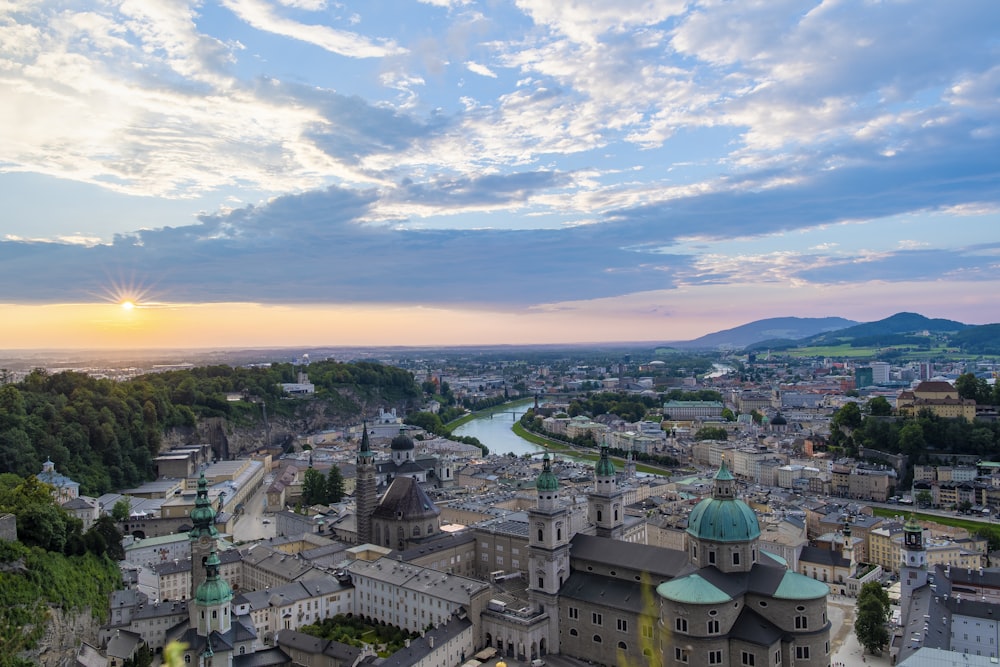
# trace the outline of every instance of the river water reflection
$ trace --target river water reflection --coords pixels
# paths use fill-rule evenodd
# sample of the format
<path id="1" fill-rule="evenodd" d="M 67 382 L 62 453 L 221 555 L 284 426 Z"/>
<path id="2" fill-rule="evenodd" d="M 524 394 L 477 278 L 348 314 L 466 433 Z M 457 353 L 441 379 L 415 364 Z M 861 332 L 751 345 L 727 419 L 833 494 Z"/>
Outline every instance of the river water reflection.
<path id="1" fill-rule="evenodd" d="M 476 437 L 481 442 L 488 447 L 491 454 L 502 454 L 513 453 L 518 456 L 544 451 L 544 448 L 522 439 L 513 432 L 512 425 L 534 404 L 531 399 L 497 409 L 505 412 L 495 412 L 491 418 L 489 414 L 485 414 L 456 428 L 454 432 L 456 435 Z"/>

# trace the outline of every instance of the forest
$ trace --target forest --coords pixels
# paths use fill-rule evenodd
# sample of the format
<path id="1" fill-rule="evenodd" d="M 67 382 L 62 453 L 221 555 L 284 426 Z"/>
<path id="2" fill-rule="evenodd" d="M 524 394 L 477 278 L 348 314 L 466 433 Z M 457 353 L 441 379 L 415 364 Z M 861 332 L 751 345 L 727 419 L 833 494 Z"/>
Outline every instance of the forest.
<path id="1" fill-rule="evenodd" d="M 235 426 L 252 424 L 262 419 L 261 402 L 271 416 L 292 416 L 305 399 L 284 398 L 280 383 L 295 382 L 299 371 L 305 370 L 316 387 L 315 400 L 334 402 L 340 414 L 360 414 L 366 404 L 388 401 L 398 404 L 416 400 L 422 392 L 408 371 L 371 362 L 344 363 L 322 360 L 303 368 L 284 363 L 261 367 L 210 366 L 148 374 L 123 382 L 94 378 L 74 370 L 50 374 L 40 369 L 32 372 L 21 382 L 0 386 L 0 472 L 9 472 L 23 477 L 40 472 L 47 458 L 56 464 L 56 470 L 80 483 L 80 493 L 97 497 L 105 492 L 137 486 L 155 476 L 153 461 L 169 428 L 192 427 L 202 418 L 223 417 Z M 228 400 L 235 393 L 240 400 Z"/>

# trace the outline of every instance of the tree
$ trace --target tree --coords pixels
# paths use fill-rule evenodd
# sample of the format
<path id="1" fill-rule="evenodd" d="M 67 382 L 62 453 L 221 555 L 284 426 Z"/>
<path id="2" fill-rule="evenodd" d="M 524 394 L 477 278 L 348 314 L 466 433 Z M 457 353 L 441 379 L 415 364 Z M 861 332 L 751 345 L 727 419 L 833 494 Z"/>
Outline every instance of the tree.
<path id="1" fill-rule="evenodd" d="M 695 435 L 695 440 L 726 440 L 728 436 L 728 433 L 725 428 L 707 426 L 699 429 Z"/>
<path id="2" fill-rule="evenodd" d="M 861 645 L 870 653 L 881 653 L 882 647 L 888 643 L 889 637 L 886 622 L 889 617 L 889 601 L 887 591 L 877 582 L 869 582 L 864 584 L 859 592 L 857 606 L 857 615 L 855 619 L 855 633 Z"/>
<path id="3" fill-rule="evenodd" d="M 851 432 L 861 426 L 862 422 L 862 414 L 857 402 L 849 402 L 844 405 L 835 412 L 832 421 L 832 426 L 838 429 L 845 429 Z"/>
<path id="4" fill-rule="evenodd" d="M 323 474 L 313 468 L 308 468 L 304 474 L 302 492 L 302 503 L 307 506 L 324 503 L 326 499 L 326 480 Z"/>
<path id="5" fill-rule="evenodd" d="M 126 521 L 130 515 L 130 502 L 125 496 L 117 501 L 112 508 L 111 516 L 114 521 L 120 523 Z"/>
<path id="6" fill-rule="evenodd" d="M 344 495 L 344 482 L 342 474 L 337 466 L 333 466 L 329 471 L 326 480 L 326 502 L 331 504 L 340 502 Z"/>
<path id="7" fill-rule="evenodd" d="M 916 493 L 915 501 L 918 503 L 918 506 L 929 506 L 933 501 L 933 496 L 931 492 L 927 490 L 922 490 Z"/>
<path id="8" fill-rule="evenodd" d="M 882 396 L 876 396 L 869 401 L 867 407 L 869 414 L 873 416 L 889 416 L 892 412 L 892 407 L 888 400 Z"/>

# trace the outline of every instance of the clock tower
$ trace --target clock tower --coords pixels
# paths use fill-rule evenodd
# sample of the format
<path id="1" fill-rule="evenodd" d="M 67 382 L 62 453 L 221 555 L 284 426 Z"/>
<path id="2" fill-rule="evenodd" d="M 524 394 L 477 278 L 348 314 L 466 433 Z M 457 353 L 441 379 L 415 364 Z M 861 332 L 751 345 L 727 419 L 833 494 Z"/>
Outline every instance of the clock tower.
<path id="1" fill-rule="evenodd" d="M 216 513 L 209 500 L 207 491 L 208 483 L 202 470 L 198 483 L 197 495 L 194 508 L 190 514 L 193 526 L 189 534 L 192 567 L 191 578 L 191 587 L 189 599 L 193 600 L 200 584 L 206 580 L 206 565 L 209 557 L 217 548 L 218 531 L 215 526 Z"/>

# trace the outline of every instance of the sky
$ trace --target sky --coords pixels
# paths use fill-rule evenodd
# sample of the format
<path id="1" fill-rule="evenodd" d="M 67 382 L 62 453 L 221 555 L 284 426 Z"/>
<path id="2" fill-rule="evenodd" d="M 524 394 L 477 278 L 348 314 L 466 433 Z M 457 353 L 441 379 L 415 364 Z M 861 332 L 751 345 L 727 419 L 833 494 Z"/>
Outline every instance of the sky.
<path id="1" fill-rule="evenodd" d="M 993 0 L 811 0 L 371 0 L 353 3 L 324 0 L 73 0 L 0 1 L 0 349 L 502 344 L 685 340 L 768 317 L 839 317 L 870 322 L 904 310 L 974 324 L 1000 322 L 1000 4 Z"/>

